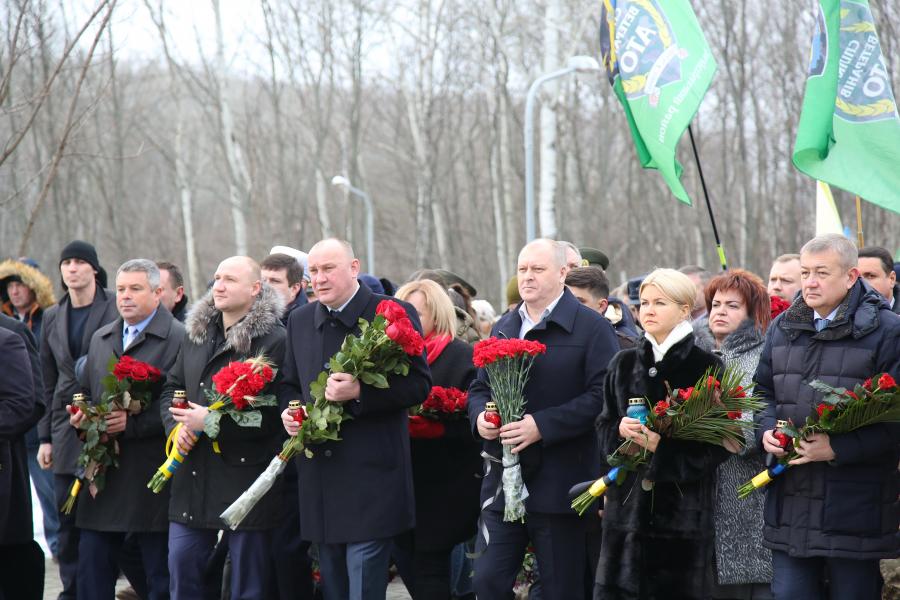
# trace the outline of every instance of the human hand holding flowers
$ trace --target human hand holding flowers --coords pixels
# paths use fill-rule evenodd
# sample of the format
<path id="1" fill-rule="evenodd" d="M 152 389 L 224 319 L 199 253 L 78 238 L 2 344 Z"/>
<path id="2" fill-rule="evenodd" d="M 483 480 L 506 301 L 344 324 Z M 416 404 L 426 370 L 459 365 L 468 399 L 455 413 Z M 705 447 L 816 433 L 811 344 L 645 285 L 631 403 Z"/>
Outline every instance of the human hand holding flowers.
<path id="1" fill-rule="evenodd" d="M 502 445 L 513 446 L 511 452 L 516 455 L 530 445 L 542 439 L 541 434 L 533 417 L 531 414 L 525 414 L 521 420 L 505 424 L 498 430 Z"/>
<path id="2" fill-rule="evenodd" d="M 325 399 L 331 402 L 343 403 L 352 400 L 358 399 L 361 393 L 359 380 L 351 374 L 345 373 L 333 373 L 329 375 L 325 388 Z"/>
<path id="3" fill-rule="evenodd" d="M 107 433 L 111 435 L 120 433 L 125 431 L 127 422 L 127 412 L 124 410 L 114 410 L 105 416 L 107 427 Z"/>
<path id="4" fill-rule="evenodd" d="M 829 461 L 835 459 L 835 454 L 830 443 L 830 436 L 826 433 L 815 433 L 807 436 L 805 439 L 799 438 L 795 444 L 796 453 L 800 456 L 788 462 L 791 465 L 800 465 L 812 462 Z"/>
<path id="5" fill-rule="evenodd" d="M 497 416 L 491 420 L 486 420 L 486 411 L 482 411 L 477 418 L 477 429 L 480 436 L 486 440 L 496 440 L 500 434 L 500 430 L 498 424 L 500 421 L 498 413 L 490 413 Z M 497 423 L 493 422 L 495 419 Z"/>
<path id="6" fill-rule="evenodd" d="M 204 431 L 204 421 L 209 411 L 208 407 L 190 402 L 188 404 L 190 408 L 180 408 L 170 407 L 169 410 L 172 414 L 175 421 L 184 424 L 184 428 L 187 428 L 193 431 Z"/>
<path id="7" fill-rule="evenodd" d="M 641 423 L 640 420 L 628 417 L 623 417 L 619 427 L 619 432 L 622 438 L 632 441 L 639 446 L 651 452 L 655 452 L 658 446 L 661 436 Z"/>
<path id="8" fill-rule="evenodd" d="M 780 458 L 786 455 L 783 444 L 781 442 L 775 435 L 775 430 L 766 430 L 763 435 L 763 447 L 766 452 L 771 454 L 778 458 Z"/>

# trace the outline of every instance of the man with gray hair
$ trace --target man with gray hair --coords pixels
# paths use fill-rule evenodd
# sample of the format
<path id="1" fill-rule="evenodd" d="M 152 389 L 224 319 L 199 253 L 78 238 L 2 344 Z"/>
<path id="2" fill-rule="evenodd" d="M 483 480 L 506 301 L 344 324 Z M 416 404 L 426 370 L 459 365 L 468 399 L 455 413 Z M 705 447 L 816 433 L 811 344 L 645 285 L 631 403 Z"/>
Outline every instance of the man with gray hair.
<path id="1" fill-rule="evenodd" d="M 100 403 L 105 392 L 103 381 L 110 375 L 109 361 L 127 356 L 159 369 L 163 375 L 146 407 L 112 411 L 106 417 L 106 434 L 115 438 L 119 448 L 118 467 L 106 469 L 104 489 L 94 497 L 84 485 L 76 502 L 76 524 L 80 531 L 77 590 L 79 599 L 109 599 L 114 597 L 123 545 L 128 537 L 139 546 L 149 599 L 168 598 L 169 573 L 167 568 L 168 490 L 156 495 L 146 487 L 146 481 L 159 464 L 165 436 L 159 405 L 162 386 L 166 374 L 175 362 L 184 334 L 184 327 L 166 310 L 160 310 L 160 270 L 154 262 L 146 259 L 132 259 L 119 266 L 115 280 L 116 306 L 120 317 L 98 329 L 91 339 L 82 381 L 83 391 L 92 403 Z M 69 418 L 76 430 L 83 424 L 84 414 L 79 412 Z M 144 582 L 134 582 L 137 587 L 144 588 Z"/>
<path id="2" fill-rule="evenodd" d="M 796 442 L 797 457 L 789 462 L 797 467 L 785 471 L 768 487 L 765 511 L 764 545 L 773 550 L 773 593 L 777 599 L 823 597 L 826 571 L 830 598 L 881 599 L 879 559 L 899 556 L 898 526 L 898 428 L 898 424 L 872 424 L 844 434 L 817 433 Z M 801 295 L 770 325 L 756 374 L 757 390 L 767 407 L 757 415 L 759 442 L 764 451 L 780 459 L 786 453 L 773 435 L 777 420 L 790 420 L 799 425 L 815 413 L 823 395 L 808 384 L 815 380 L 850 389 L 881 373 L 900 378 L 900 317 L 892 313 L 879 293 L 860 282 L 856 247 L 842 235 L 828 234 L 816 237 L 801 248 L 800 260 Z"/>

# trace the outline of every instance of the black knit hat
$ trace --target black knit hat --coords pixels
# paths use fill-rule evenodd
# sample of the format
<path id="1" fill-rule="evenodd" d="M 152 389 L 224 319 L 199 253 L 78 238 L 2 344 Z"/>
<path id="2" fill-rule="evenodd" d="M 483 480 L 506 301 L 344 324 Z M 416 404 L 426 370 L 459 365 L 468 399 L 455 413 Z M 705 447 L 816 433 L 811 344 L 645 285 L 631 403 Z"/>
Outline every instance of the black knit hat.
<path id="1" fill-rule="evenodd" d="M 59 266 L 67 259 L 76 258 L 86 262 L 91 265 L 97 274 L 96 278 L 101 287 L 105 287 L 107 282 L 107 278 L 105 270 L 100 266 L 96 250 L 92 244 L 79 240 L 74 240 L 64 247 L 60 255 Z"/>

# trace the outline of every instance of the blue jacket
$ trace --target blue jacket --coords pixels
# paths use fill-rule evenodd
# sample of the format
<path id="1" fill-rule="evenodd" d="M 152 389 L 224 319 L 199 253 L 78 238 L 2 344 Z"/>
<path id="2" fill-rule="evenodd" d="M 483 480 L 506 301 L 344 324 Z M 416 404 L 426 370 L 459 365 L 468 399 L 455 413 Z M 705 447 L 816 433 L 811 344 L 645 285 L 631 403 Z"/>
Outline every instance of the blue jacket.
<path id="1" fill-rule="evenodd" d="M 351 543 L 391 537 L 413 528 L 416 523 L 408 427 L 407 409 L 426 400 L 431 386 L 430 371 L 423 355 L 411 358 L 408 376 L 388 376 L 389 389 L 380 389 L 361 383 L 360 399 L 346 402 L 343 407 L 353 418 L 341 424 L 340 441 L 323 443 L 309 449 L 315 454 L 311 460 L 302 454 L 294 460 L 298 465 L 301 528 L 303 539 L 320 543 Z M 347 306 L 335 317 L 329 315 L 325 306 L 317 302 L 305 305 L 292 312 L 288 322 L 286 354 L 281 371 L 283 378 L 279 399 L 283 406 L 292 398 L 311 402 L 309 386 L 327 366 L 329 360 L 339 349 L 346 335 L 359 335 L 359 319 L 373 320 L 378 303 L 388 297 L 373 293 L 363 285 Z M 408 304 L 401 302 L 417 329 L 421 329 L 416 311 Z"/>
<path id="2" fill-rule="evenodd" d="M 873 424 L 845 434 L 834 434 L 829 439 L 836 456 L 833 461 L 812 463 L 790 468 L 767 487 L 764 536 L 767 547 L 798 557 L 820 556 L 856 559 L 892 558 L 900 555 L 900 536 L 898 532 L 898 447 L 900 424 Z M 770 325 L 756 374 L 757 392 L 768 404 L 757 416 L 757 441 L 781 419 L 801 424 L 813 413 L 822 396 L 807 384 L 815 380 L 849 389 L 882 371 L 900 379 L 900 318 L 891 312 L 882 296 L 858 280 L 839 307 L 835 319 L 820 333 L 813 326 L 813 312 L 800 296 Z"/>
<path id="3" fill-rule="evenodd" d="M 525 483 L 530 495 L 526 502 L 528 512 L 572 514 L 567 493 L 572 485 L 596 477 L 599 466 L 593 422 L 603 408 L 603 384 L 609 362 L 619 349 L 617 338 L 610 323 L 599 314 L 581 305 L 567 288 L 559 302 L 549 316 L 526 334 L 525 339 L 539 341 L 547 346 L 547 353 L 536 358 L 525 387 L 526 413 L 532 415 L 542 436 L 541 441 L 525 449 L 520 455 Z M 487 374 L 481 369 L 469 390 L 469 417 L 473 432 L 477 436 L 476 420 L 491 397 Z M 492 336 L 518 338 L 522 323 L 518 310 L 513 310 L 502 317 L 493 328 Z M 500 484 L 500 468 L 495 467 L 483 481 L 481 494 L 482 502 L 494 495 Z M 486 441 L 483 448 L 495 457 L 501 457 L 499 441 Z M 490 506 L 491 510 L 502 510 L 504 503 L 502 491 L 498 499 Z"/>

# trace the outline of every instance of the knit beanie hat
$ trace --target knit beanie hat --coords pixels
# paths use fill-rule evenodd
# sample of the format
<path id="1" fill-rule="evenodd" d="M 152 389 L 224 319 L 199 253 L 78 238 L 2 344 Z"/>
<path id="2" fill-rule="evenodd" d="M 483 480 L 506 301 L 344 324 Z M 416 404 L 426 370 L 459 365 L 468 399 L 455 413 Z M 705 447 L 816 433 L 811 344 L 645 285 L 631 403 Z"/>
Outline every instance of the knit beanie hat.
<path id="1" fill-rule="evenodd" d="M 67 259 L 76 258 L 84 261 L 91 265 L 97 273 L 96 278 L 100 286 L 105 288 L 107 284 L 107 275 L 104 269 L 100 266 L 96 250 L 94 246 L 84 241 L 78 240 L 74 240 L 64 247 L 60 255 L 59 266 Z M 62 288 L 66 289 L 65 283 Z"/>

